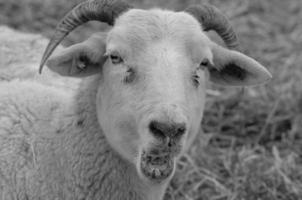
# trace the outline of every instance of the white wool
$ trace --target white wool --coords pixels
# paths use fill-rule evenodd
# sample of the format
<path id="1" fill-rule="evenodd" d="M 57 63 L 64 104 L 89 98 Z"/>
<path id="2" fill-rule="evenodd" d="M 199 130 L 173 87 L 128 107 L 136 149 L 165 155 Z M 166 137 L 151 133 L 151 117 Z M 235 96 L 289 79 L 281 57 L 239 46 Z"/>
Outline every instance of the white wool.
<path id="1" fill-rule="evenodd" d="M 133 167 L 122 159 L 108 144 L 97 122 L 94 102 L 99 79 L 98 76 L 86 78 L 79 89 L 79 79 L 63 78 L 47 69 L 40 75 L 36 72 L 41 53 L 46 44 L 47 40 L 38 35 L 20 33 L 6 27 L 0 27 L 0 39 L 3 44 L 1 54 L 0 79 L 0 198 L 6 200 L 21 199 L 65 200 L 72 199 L 121 199 L 126 200 L 159 199 L 164 191 L 155 188 L 158 194 L 147 195 L 151 189 L 144 186 Z M 21 55 L 21 59 L 15 57 L 16 53 Z"/>

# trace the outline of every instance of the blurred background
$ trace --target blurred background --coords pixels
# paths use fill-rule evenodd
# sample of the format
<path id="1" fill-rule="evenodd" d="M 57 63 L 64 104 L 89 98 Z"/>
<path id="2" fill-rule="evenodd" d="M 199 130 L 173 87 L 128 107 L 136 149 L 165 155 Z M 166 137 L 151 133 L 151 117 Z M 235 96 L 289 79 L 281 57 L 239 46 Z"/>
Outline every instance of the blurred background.
<path id="1" fill-rule="evenodd" d="M 203 122 L 203 132 L 199 136 L 191 150 L 181 158 L 176 175 L 169 186 L 165 200 L 277 200 L 302 200 L 302 54 L 302 0 L 174 0 L 127 0 L 138 8 L 150 8 L 157 7 L 176 10 L 181 10 L 192 4 L 209 2 L 221 9 L 230 20 L 238 34 L 240 40 L 242 52 L 254 58 L 267 67 L 273 75 L 273 81 L 263 86 L 248 88 L 226 88 L 211 86 L 208 92 L 209 96 Z M 82 0 L 0 0 L 0 26 L 8 26 L 23 32 L 39 34 L 49 38 L 52 34 L 55 26 L 61 17 Z M 90 22 L 77 29 L 62 44 L 67 45 L 84 40 L 93 32 L 109 29 L 106 25 L 95 22 Z"/>

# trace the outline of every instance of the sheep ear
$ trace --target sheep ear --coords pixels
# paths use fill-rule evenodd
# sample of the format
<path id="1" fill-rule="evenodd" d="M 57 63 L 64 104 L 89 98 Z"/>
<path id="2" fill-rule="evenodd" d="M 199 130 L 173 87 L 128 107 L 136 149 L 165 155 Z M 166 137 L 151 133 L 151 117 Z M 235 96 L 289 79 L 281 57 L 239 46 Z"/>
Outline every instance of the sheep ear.
<path id="1" fill-rule="evenodd" d="M 105 55 L 104 57 L 106 46 L 106 34 L 102 33 L 99 33 L 92 36 L 83 42 L 73 45 L 62 50 L 51 56 L 48 60 L 46 65 L 53 71 L 63 76 L 79 77 L 83 77 L 92 75 L 100 72 L 102 66 L 106 59 Z"/>
<path id="2" fill-rule="evenodd" d="M 218 84 L 234 86 L 245 86 L 256 85 L 261 84 L 266 82 L 272 78 L 272 76 L 268 70 L 263 66 L 259 63 L 253 59 L 239 52 L 227 49 L 217 45 L 213 44 L 212 48 L 213 58 L 213 64 L 208 67 L 211 81 Z"/>

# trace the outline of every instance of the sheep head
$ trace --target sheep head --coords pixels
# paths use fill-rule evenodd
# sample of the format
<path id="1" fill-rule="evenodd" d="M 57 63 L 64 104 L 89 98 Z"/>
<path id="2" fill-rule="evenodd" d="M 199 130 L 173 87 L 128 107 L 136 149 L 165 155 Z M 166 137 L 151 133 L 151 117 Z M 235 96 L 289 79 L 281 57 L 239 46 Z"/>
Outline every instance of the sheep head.
<path id="1" fill-rule="evenodd" d="M 103 1 L 90 1 L 81 4 L 69 13 L 58 26 L 57 32 L 51 41 L 41 62 L 41 68 L 59 42 L 75 27 L 89 20 L 97 19 L 114 25 L 108 33 L 97 33 L 82 43 L 76 44 L 50 57 L 47 64 L 50 69 L 64 76 L 75 76 L 80 77 L 99 74 L 100 80 L 96 97 L 96 107 L 98 120 L 110 145 L 124 158 L 135 166 L 141 179 L 153 184 L 167 183 L 174 173 L 176 160 L 183 151 L 189 147 L 199 131 L 204 109 L 206 85 L 208 79 L 218 84 L 238 86 L 256 85 L 265 82 L 271 78 L 270 74 L 263 66 L 253 59 L 239 52 L 219 46 L 210 40 L 204 31 L 215 30 L 223 39 L 229 48 L 237 48 L 236 36 L 227 19 L 213 6 L 206 5 L 189 8 L 183 12 L 131 9 L 127 4 L 116 1 Z M 113 4 L 120 9 L 115 13 L 107 7 Z M 105 2 L 106 6 L 94 6 Z M 104 7 L 109 11 L 104 13 Z M 112 12 L 117 14 L 112 18 Z"/>

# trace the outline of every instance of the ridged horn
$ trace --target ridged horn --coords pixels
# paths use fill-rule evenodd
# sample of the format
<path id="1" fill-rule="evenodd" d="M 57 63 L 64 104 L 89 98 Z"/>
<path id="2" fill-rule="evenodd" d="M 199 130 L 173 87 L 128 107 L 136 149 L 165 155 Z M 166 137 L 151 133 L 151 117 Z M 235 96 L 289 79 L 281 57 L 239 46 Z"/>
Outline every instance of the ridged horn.
<path id="1" fill-rule="evenodd" d="M 222 38 L 228 48 L 233 49 L 237 49 L 239 45 L 239 43 L 235 32 L 226 16 L 222 14 L 220 10 L 214 6 L 207 4 L 201 4 L 203 5 L 198 5 L 190 6 L 184 10 L 186 12 L 194 16 L 199 22 L 202 26 L 204 30 L 204 31 L 208 31 L 213 30 Z"/>
<path id="2" fill-rule="evenodd" d="M 106 23 L 110 25 L 113 25 L 116 18 L 122 13 L 133 7 L 120 0 L 89 0 L 79 4 L 66 14 L 61 21 L 57 24 L 56 28 L 55 33 L 51 39 L 44 53 L 40 64 L 39 73 L 41 73 L 44 65 L 47 60 L 52 53 L 55 49 L 66 36 L 73 30 L 77 27 L 89 21 L 95 20 Z"/>

